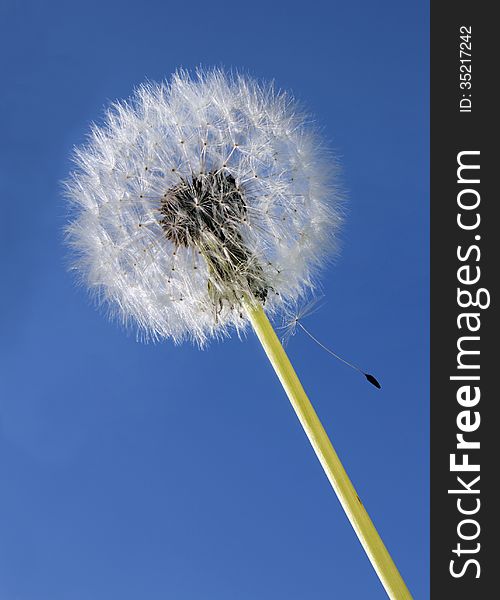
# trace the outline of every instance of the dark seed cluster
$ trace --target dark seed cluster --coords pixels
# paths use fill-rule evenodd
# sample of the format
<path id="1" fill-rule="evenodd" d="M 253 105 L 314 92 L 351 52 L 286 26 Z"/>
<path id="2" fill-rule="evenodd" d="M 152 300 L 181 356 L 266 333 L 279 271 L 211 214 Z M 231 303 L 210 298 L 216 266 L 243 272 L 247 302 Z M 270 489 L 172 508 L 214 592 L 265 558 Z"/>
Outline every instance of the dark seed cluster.
<path id="1" fill-rule="evenodd" d="M 203 232 L 208 230 L 223 242 L 231 234 L 237 223 L 246 218 L 246 205 L 242 194 L 231 175 L 218 171 L 194 176 L 190 181 L 182 179 L 179 184 L 169 190 L 162 198 L 160 212 L 162 216 L 160 223 L 164 230 L 167 238 L 177 246 L 190 246 L 200 241 Z"/>
<path id="2" fill-rule="evenodd" d="M 261 301 L 265 301 L 268 290 L 264 283 L 262 270 L 246 247 L 239 231 L 241 224 L 247 220 L 247 208 L 243 194 L 232 175 L 218 170 L 193 176 L 190 180 L 183 179 L 175 186 L 167 191 L 161 199 L 159 222 L 167 238 L 177 247 L 197 247 L 207 262 L 210 274 L 218 284 L 241 284 L 241 278 L 245 279 L 251 293 Z"/>

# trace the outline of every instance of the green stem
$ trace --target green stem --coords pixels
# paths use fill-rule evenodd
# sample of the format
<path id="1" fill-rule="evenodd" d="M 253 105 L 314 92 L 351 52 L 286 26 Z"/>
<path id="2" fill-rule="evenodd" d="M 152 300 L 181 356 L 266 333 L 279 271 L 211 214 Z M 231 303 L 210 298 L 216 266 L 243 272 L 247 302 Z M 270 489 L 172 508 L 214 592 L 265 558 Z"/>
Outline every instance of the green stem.
<path id="1" fill-rule="evenodd" d="M 413 598 L 407 587 L 355 490 L 320 421 L 303 388 L 273 328 L 259 303 L 246 300 L 244 305 L 254 329 L 271 363 L 328 478 L 345 512 L 389 597 L 395 600 L 404 600 Z"/>

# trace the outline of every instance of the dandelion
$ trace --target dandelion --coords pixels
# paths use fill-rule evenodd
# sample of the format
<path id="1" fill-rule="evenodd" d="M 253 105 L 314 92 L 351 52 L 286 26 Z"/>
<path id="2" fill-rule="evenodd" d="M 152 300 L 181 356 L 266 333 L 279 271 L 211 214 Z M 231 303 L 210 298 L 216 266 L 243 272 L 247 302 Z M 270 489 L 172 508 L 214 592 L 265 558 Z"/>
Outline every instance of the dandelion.
<path id="1" fill-rule="evenodd" d="M 391 598 L 411 597 L 348 478 L 267 317 L 282 311 L 314 289 L 317 272 L 335 248 L 341 219 L 341 197 L 335 183 L 335 166 L 304 114 L 290 95 L 241 75 L 229 76 L 220 70 L 200 71 L 194 76 L 181 70 L 167 83 L 141 85 L 129 101 L 112 104 L 102 125 L 93 127 L 87 144 L 75 151 L 76 169 L 65 186 L 73 211 L 66 235 L 75 255 L 74 268 L 102 304 L 124 324 L 134 326 L 141 338 L 156 340 L 168 337 L 177 343 L 190 339 L 203 346 L 212 338 L 243 332 L 250 323 L 262 344 L 349 519 Z"/>
<path id="2" fill-rule="evenodd" d="M 242 331 L 248 321 L 241 306 L 241 297 L 256 298 L 265 304 L 269 315 L 313 287 L 314 276 L 334 242 L 341 219 L 339 198 L 332 181 L 332 167 L 326 164 L 317 136 L 305 126 L 305 119 L 289 95 L 240 76 L 230 79 L 217 70 L 193 79 L 180 70 L 168 85 L 143 84 L 130 101 L 112 105 L 102 126 L 93 128 L 88 145 L 75 151 L 78 170 L 67 184 L 68 195 L 77 212 L 68 229 L 68 238 L 77 255 L 76 268 L 99 299 L 125 324 L 135 324 L 142 337 L 156 339 L 171 337 L 176 343 L 190 338 L 203 345 L 212 337 L 225 335 L 232 329 Z"/>

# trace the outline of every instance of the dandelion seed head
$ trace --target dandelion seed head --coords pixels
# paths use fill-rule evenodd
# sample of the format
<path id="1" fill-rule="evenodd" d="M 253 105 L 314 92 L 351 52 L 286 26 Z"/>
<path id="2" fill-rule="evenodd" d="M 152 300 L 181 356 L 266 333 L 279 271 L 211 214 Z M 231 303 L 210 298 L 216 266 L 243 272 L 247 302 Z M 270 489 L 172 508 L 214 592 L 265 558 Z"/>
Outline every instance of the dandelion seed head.
<path id="1" fill-rule="evenodd" d="M 75 150 L 76 168 L 66 183 L 67 195 L 73 210 L 66 234 L 75 256 L 73 265 L 85 283 L 122 323 L 134 325 L 144 339 L 172 338 L 176 343 L 190 338 L 202 345 L 210 338 L 245 329 L 246 318 L 240 302 L 246 296 L 264 304 L 268 313 L 276 313 L 314 288 L 316 273 L 335 247 L 341 216 L 341 204 L 335 182 L 336 166 L 290 95 L 241 75 L 230 76 L 219 70 L 191 74 L 179 70 L 168 82 L 143 84 L 128 101 L 115 103 L 108 109 L 103 123 L 92 128 L 87 144 Z"/>

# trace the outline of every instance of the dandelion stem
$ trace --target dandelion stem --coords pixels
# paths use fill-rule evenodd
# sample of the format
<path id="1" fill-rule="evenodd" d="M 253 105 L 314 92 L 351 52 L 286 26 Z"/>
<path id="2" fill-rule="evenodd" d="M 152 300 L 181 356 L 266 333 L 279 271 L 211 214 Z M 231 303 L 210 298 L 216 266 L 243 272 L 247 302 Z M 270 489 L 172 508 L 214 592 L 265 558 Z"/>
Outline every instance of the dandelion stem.
<path id="1" fill-rule="evenodd" d="M 413 598 L 407 587 L 355 490 L 295 372 L 273 328 L 260 304 L 247 299 L 244 304 L 252 325 L 289 399 L 303 428 L 342 506 L 389 597 L 394 600 L 405 600 Z"/>

